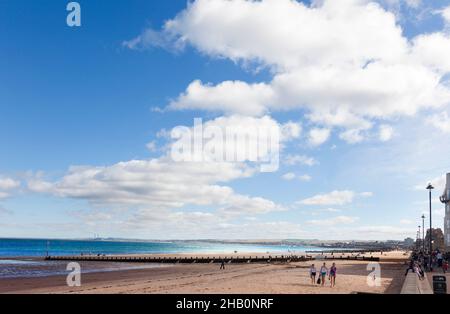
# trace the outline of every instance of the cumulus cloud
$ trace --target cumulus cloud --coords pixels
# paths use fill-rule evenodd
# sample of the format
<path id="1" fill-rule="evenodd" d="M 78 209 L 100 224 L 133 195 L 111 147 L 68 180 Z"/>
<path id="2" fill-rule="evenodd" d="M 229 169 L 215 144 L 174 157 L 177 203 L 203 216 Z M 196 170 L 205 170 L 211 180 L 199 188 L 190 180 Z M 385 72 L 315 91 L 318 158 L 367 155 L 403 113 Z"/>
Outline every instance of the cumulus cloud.
<path id="1" fill-rule="evenodd" d="M 448 6 L 444 8 L 441 12 L 442 16 L 449 25 L 450 23 L 450 6 Z"/>
<path id="2" fill-rule="evenodd" d="M 270 98 L 273 97 L 273 92 L 270 87 L 263 83 L 250 85 L 246 83 L 238 81 L 226 81 L 214 86 L 210 84 L 204 84 L 200 81 L 196 80 L 189 85 L 184 93 L 171 103 L 169 107 L 173 109 L 196 109 L 218 111 L 230 114 L 257 115 L 266 114 L 265 105 Z"/>
<path id="3" fill-rule="evenodd" d="M 310 198 L 305 199 L 299 202 L 299 204 L 306 205 L 312 205 L 316 206 L 321 205 L 329 206 L 336 205 L 345 205 L 353 202 L 355 196 L 355 192 L 347 190 L 342 191 L 333 191 L 327 194 L 319 194 L 314 196 Z"/>
<path id="4" fill-rule="evenodd" d="M 146 148 L 151 152 L 153 152 L 157 151 L 157 145 L 155 141 L 152 141 L 146 144 Z"/>
<path id="5" fill-rule="evenodd" d="M 302 108 L 309 112 L 306 116 L 314 122 L 330 128 L 335 127 L 344 128 L 340 137 L 347 142 L 356 143 L 364 139 L 364 131 L 373 127 L 374 121 L 399 116 L 410 116 L 425 108 L 438 108 L 450 103 L 450 90 L 444 76 L 450 71 L 450 39 L 447 33 L 441 32 L 420 35 L 410 40 L 403 36 L 401 26 L 397 24 L 395 15 L 374 2 L 353 0 L 336 1 L 332 0 L 316 1 L 309 6 L 301 2 L 286 0 L 247 1 L 243 0 L 198 0 L 189 3 L 187 8 L 166 22 L 157 36 L 152 32 L 144 33 L 126 44 L 132 48 L 139 46 L 164 46 L 165 42 L 159 37 L 167 38 L 175 47 L 193 46 L 203 54 L 216 58 L 226 58 L 246 66 L 250 63 L 269 68 L 273 74 L 272 80 L 268 82 L 252 83 L 241 81 L 225 81 L 215 85 L 195 80 L 168 106 L 173 109 L 198 109 L 223 112 L 228 114 L 263 115 L 270 112 Z M 420 4 L 419 0 L 407 0 L 405 4 L 416 9 Z"/>
<path id="6" fill-rule="evenodd" d="M 379 140 L 383 142 L 387 142 L 387 141 L 391 140 L 394 134 L 394 130 L 391 126 L 387 125 L 381 125 L 379 128 Z"/>
<path id="7" fill-rule="evenodd" d="M 328 129 L 315 128 L 310 130 L 309 134 L 308 141 L 312 146 L 319 146 L 326 142 L 329 138 L 331 133 L 332 132 Z"/>
<path id="8" fill-rule="evenodd" d="M 312 179 L 313 178 L 309 175 L 300 175 L 298 178 L 302 181 L 307 182 L 311 181 Z"/>
<path id="9" fill-rule="evenodd" d="M 202 159 L 196 160 L 195 152 L 185 152 L 194 154 L 194 159 L 187 161 L 175 161 L 169 149 L 163 156 L 147 160 L 133 160 L 106 166 L 72 166 L 63 177 L 52 180 L 46 179 L 41 175 L 31 177 L 28 181 L 29 190 L 40 193 L 46 193 L 60 197 L 86 200 L 95 208 L 104 208 L 128 210 L 128 212 L 138 211 L 140 216 L 151 217 L 157 221 L 167 221 L 164 217 L 179 217 L 189 220 L 192 216 L 183 213 L 185 209 L 193 206 L 209 208 L 206 212 L 198 211 L 197 214 L 226 222 L 238 216 L 264 214 L 269 212 L 286 210 L 283 206 L 265 198 L 239 194 L 227 185 L 232 181 L 253 176 L 257 171 L 248 157 L 241 161 L 213 160 Z M 268 116 L 258 118 L 233 115 L 210 120 L 201 125 L 204 132 L 211 126 L 226 131 L 229 127 L 238 131 L 232 142 L 226 141 L 222 143 L 223 138 L 212 138 L 213 144 L 217 141 L 223 144 L 221 153 L 228 156 L 228 152 L 235 149 L 236 141 L 256 150 L 251 155 L 262 157 L 257 146 L 249 145 L 261 134 L 245 133 L 250 128 L 275 128 L 280 131 L 280 142 L 284 143 L 298 137 L 301 131 L 301 126 L 293 122 L 280 124 Z M 198 140 L 202 144 L 205 134 L 197 134 L 194 128 L 184 127 L 187 131 L 192 132 L 194 139 L 188 138 L 189 142 Z M 177 137 L 171 140 L 173 145 L 183 140 Z M 250 136 L 242 138 L 241 133 Z M 7 185 L 5 180 L 2 184 Z"/>
<path id="10" fill-rule="evenodd" d="M 29 180 L 28 186 L 31 191 L 51 193 L 56 196 L 87 200 L 95 206 L 149 207 L 155 209 L 180 208 L 187 205 L 193 205 L 204 206 L 213 205 L 236 209 L 243 208 L 251 202 L 258 205 L 262 205 L 264 211 L 277 206 L 268 200 L 266 204 L 259 198 L 252 198 L 237 194 L 229 187 L 221 184 L 235 179 L 249 177 L 253 172 L 245 166 L 233 163 L 218 163 L 174 162 L 166 157 L 148 160 L 135 160 L 104 167 L 87 166 L 83 167 L 71 167 L 66 175 L 57 181 L 51 182 L 35 179 Z"/>
<path id="11" fill-rule="evenodd" d="M 289 154 L 285 156 L 284 163 L 289 166 L 301 165 L 312 166 L 317 165 L 318 161 L 311 157 L 304 155 L 295 155 Z"/>
<path id="12" fill-rule="evenodd" d="M 309 224 L 319 226 L 331 226 L 356 223 L 355 222 L 359 219 L 358 217 L 344 216 L 338 216 L 333 218 L 318 220 L 312 220 L 308 221 Z"/>
<path id="13" fill-rule="evenodd" d="M 432 125 L 433 126 L 442 132 L 445 133 L 449 134 L 450 132 L 450 118 L 447 112 L 444 111 L 439 114 L 435 114 L 431 116 L 426 120 L 428 124 Z"/>
<path id="14" fill-rule="evenodd" d="M 297 176 L 293 173 L 287 173 L 285 174 L 281 177 L 285 180 L 290 181 L 295 179 L 296 177 Z"/>
<path id="15" fill-rule="evenodd" d="M 308 182 L 312 180 L 312 177 L 308 175 L 297 175 L 294 173 L 290 172 L 285 174 L 281 177 L 285 180 L 290 181 L 291 181 L 295 179 L 299 179 L 301 181 Z"/>
<path id="16" fill-rule="evenodd" d="M 3 199 L 9 197 L 13 191 L 14 190 L 20 187 L 20 182 L 11 178 L 5 177 L 0 177 L 0 199 Z"/>
<path id="17" fill-rule="evenodd" d="M 348 129 L 340 134 L 339 137 L 343 140 L 350 144 L 355 144 L 363 141 L 364 140 L 364 136 L 361 134 L 361 130 L 357 129 Z"/>
<path id="18" fill-rule="evenodd" d="M 260 165 L 261 172 L 272 172 L 278 170 L 280 153 L 285 147 L 286 143 L 299 137 L 301 133 L 301 125 L 291 121 L 281 124 L 269 116 L 256 117 L 237 115 L 223 116 L 203 123 L 202 119 L 196 119 L 193 128 L 181 126 L 174 128 L 171 133 L 171 137 L 175 140 L 171 147 L 171 153 L 176 161 L 184 161 L 249 162 Z"/>

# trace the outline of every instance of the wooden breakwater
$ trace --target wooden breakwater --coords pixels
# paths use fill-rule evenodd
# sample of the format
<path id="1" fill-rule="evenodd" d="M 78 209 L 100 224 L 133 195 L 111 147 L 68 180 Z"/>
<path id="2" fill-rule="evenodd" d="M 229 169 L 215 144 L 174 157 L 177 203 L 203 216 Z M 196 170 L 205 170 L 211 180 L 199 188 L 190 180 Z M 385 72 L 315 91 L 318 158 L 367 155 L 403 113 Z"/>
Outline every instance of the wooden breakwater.
<path id="1" fill-rule="evenodd" d="M 77 256 L 48 256 L 44 259 L 51 261 L 78 261 L 101 262 L 115 262 L 138 263 L 156 263 L 179 264 L 189 264 L 198 263 L 202 264 L 219 263 L 253 263 L 278 263 L 301 262 L 315 260 L 316 258 L 312 256 L 283 256 L 258 256 L 218 257 L 208 257 L 204 256 L 200 257 L 174 257 L 152 256 L 122 256 L 100 255 L 81 255 Z M 379 261 L 379 258 L 359 256 L 325 256 L 319 260 L 354 260 Z"/>
<path id="2" fill-rule="evenodd" d="M 93 255 L 78 256 L 48 256 L 44 259 L 54 261 L 75 261 L 120 262 L 143 263 L 163 263 L 174 264 L 183 263 L 187 264 L 198 263 L 202 264 L 215 263 L 260 263 L 283 262 L 299 262 L 311 260 L 311 257 L 303 256 L 245 256 L 231 257 L 227 256 L 209 257 L 205 256 L 197 257 L 192 256 L 188 257 L 175 257 L 153 256 L 121 256 L 99 255 L 101 256 Z"/>

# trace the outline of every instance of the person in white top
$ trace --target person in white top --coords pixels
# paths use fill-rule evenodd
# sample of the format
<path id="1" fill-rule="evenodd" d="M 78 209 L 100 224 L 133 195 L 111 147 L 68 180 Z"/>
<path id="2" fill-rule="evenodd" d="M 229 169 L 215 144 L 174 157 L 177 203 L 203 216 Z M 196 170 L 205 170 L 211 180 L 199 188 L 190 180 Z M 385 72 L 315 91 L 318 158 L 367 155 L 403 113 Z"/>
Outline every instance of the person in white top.
<path id="1" fill-rule="evenodd" d="M 320 269 L 321 285 L 324 286 L 326 276 L 328 275 L 328 268 L 326 267 L 326 263 L 323 263 L 322 267 Z"/>
<path id="2" fill-rule="evenodd" d="M 439 250 L 436 255 L 437 260 L 438 264 L 438 267 L 442 267 L 443 257 L 442 253 Z"/>
<path id="3" fill-rule="evenodd" d="M 316 277 L 317 271 L 314 264 L 312 264 L 309 271 L 311 280 L 312 285 L 313 284 L 315 284 L 316 280 L 315 281 Z"/>

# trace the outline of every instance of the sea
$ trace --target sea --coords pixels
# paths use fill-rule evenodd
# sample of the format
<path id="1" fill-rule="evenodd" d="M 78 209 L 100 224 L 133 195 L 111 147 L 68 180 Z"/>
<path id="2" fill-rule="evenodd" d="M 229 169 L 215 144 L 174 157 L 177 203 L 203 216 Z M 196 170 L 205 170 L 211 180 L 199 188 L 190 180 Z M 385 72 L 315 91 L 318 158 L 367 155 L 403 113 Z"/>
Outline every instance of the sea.
<path id="1" fill-rule="evenodd" d="M 232 253 L 237 252 L 270 253 L 284 253 L 288 254 L 309 251 L 322 251 L 327 249 L 311 246 L 307 246 L 292 244 L 255 244 L 237 243 L 213 241 L 116 241 L 94 240 L 58 240 L 36 239 L 0 239 L 0 257 L 43 257 L 47 255 L 69 255 L 90 254 L 104 254 L 108 255 L 123 254 L 173 254 L 196 253 Z M 327 248 L 328 251 L 334 248 Z"/>
<path id="2" fill-rule="evenodd" d="M 43 260 L 46 255 L 60 255 L 101 254 L 109 255 L 136 254 L 184 254 L 195 253 L 228 254 L 243 252 L 275 254 L 299 254 L 308 251 L 316 251 L 333 250 L 333 248 L 326 249 L 312 246 L 305 246 L 293 244 L 253 244 L 212 241 L 168 241 L 94 240 L 66 240 L 44 239 L 0 239 L 0 279 L 4 278 L 41 277 L 67 274 L 67 262 Z M 98 272 L 161 267 L 170 267 L 170 265 L 99 262 L 83 263 L 83 273 Z"/>

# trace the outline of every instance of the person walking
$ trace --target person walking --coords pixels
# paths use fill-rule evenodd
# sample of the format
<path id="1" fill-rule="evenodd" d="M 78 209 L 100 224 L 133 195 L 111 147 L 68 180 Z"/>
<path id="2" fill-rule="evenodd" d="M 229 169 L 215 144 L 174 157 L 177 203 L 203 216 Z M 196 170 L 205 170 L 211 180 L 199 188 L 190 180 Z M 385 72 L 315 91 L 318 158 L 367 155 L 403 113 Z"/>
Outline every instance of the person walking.
<path id="1" fill-rule="evenodd" d="M 448 271 L 448 262 L 449 261 L 445 260 L 444 259 L 442 267 L 444 274 Z"/>
<path id="2" fill-rule="evenodd" d="M 316 283 L 316 277 L 317 271 L 314 264 L 312 264 L 309 271 L 311 280 L 311 283 L 314 284 Z"/>
<path id="3" fill-rule="evenodd" d="M 335 286 L 336 278 L 337 269 L 335 263 L 333 263 L 331 267 L 329 272 L 329 276 L 331 287 L 333 287 Z"/>
<path id="4" fill-rule="evenodd" d="M 414 266 L 414 262 L 415 261 L 411 260 L 407 269 L 405 273 L 405 275 L 406 277 L 408 273 L 411 269 L 414 273 L 415 271 Z"/>
<path id="5" fill-rule="evenodd" d="M 437 260 L 437 264 L 439 265 L 436 265 L 440 268 L 442 267 L 443 257 L 442 253 L 439 251 L 438 250 L 436 256 Z"/>
<path id="6" fill-rule="evenodd" d="M 225 270 L 225 262 L 222 258 L 221 263 L 220 270 Z"/>
<path id="7" fill-rule="evenodd" d="M 320 269 L 320 276 L 321 282 L 321 286 L 324 286 L 325 282 L 325 279 L 328 274 L 328 268 L 326 267 L 326 263 L 324 262 Z"/>

